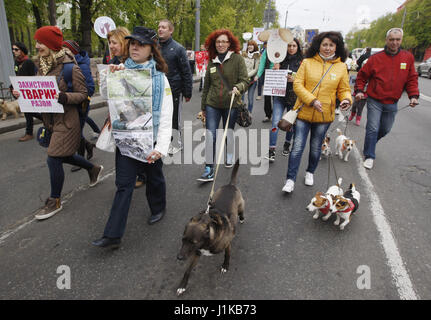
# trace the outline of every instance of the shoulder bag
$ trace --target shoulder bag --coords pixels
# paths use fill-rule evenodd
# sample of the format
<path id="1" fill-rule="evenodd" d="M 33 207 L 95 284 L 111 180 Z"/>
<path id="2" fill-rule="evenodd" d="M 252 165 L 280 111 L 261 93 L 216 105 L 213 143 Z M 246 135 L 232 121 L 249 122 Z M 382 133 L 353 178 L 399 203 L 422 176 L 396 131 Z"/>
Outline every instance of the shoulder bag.
<path id="1" fill-rule="evenodd" d="M 278 128 L 283 131 L 291 131 L 296 120 L 298 114 L 304 105 L 303 103 L 302 105 L 295 109 L 292 109 L 287 112 L 278 123 Z M 320 85 L 324 78 L 331 68 L 332 68 L 333 64 L 331 64 L 331 65 L 317 84 L 311 92 L 312 94 L 316 89 L 319 85 Z"/>

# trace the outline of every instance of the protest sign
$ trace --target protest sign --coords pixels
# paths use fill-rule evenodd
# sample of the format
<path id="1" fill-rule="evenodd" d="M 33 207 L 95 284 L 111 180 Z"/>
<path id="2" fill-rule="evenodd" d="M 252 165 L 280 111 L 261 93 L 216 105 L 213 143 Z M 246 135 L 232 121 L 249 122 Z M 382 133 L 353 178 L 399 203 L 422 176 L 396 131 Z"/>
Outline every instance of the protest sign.
<path id="1" fill-rule="evenodd" d="M 146 158 L 154 148 L 153 139 L 152 100 L 152 85 L 151 70 L 147 69 L 126 69 L 107 74 L 107 89 L 109 110 L 112 127 L 112 131 L 115 142 L 122 155 L 144 162 L 147 162 Z"/>
<path id="2" fill-rule="evenodd" d="M 209 59 L 209 56 L 207 51 L 196 51 L 195 54 L 195 59 L 197 75 L 201 76 L 199 77 L 204 77 L 208 63 Z"/>
<path id="3" fill-rule="evenodd" d="M 278 70 L 266 69 L 265 72 L 264 90 L 263 95 L 268 96 L 285 96 L 286 91 L 287 79 L 287 70 Z"/>
<path id="4" fill-rule="evenodd" d="M 21 112 L 36 113 L 64 113 L 63 105 L 59 104 L 57 98 L 53 98 L 61 91 L 59 91 L 56 79 L 54 76 L 43 76 L 39 77 L 33 76 L 9 76 L 14 90 L 21 92 L 18 101 L 21 111 Z"/>
<path id="5" fill-rule="evenodd" d="M 99 37 L 104 38 L 106 39 L 109 32 L 115 30 L 116 28 L 115 22 L 109 17 L 105 16 L 103 16 L 97 18 L 94 23 L 94 30 Z"/>

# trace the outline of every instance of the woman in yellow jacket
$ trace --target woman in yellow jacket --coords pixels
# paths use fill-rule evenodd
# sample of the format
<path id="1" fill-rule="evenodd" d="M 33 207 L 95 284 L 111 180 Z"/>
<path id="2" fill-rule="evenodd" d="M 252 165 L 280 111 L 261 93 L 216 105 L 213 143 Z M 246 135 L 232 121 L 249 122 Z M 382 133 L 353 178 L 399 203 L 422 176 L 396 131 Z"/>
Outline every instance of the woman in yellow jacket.
<path id="1" fill-rule="evenodd" d="M 306 56 L 297 72 L 293 87 L 297 97 L 294 109 L 303 106 L 298 115 L 294 129 L 294 137 L 293 146 L 290 154 L 286 182 L 282 190 L 289 193 L 293 191 L 303 151 L 305 147 L 309 132 L 311 133 L 309 159 L 305 177 L 305 184 L 311 187 L 314 183 L 313 175 L 318 165 L 321 152 L 321 146 L 330 125 L 335 120 L 335 110 L 337 97 L 341 102 L 339 107 L 344 110 L 350 107 L 352 101 L 349 84 L 349 78 L 346 66 L 344 62 L 347 56 L 342 36 L 339 32 L 324 32 L 314 38 L 310 47 L 307 51 Z M 321 84 L 317 85 L 322 78 Z"/>

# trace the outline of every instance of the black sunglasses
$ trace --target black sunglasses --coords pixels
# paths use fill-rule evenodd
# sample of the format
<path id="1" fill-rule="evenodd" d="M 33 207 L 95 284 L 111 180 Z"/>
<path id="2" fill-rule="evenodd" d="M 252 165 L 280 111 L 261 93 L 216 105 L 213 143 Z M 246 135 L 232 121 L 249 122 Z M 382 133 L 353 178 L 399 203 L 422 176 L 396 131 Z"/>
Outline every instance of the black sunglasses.
<path id="1" fill-rule="evenodd" d="M 13 51 L 19 51 L 21 49 L 17 48 L 12 48 Z"/>

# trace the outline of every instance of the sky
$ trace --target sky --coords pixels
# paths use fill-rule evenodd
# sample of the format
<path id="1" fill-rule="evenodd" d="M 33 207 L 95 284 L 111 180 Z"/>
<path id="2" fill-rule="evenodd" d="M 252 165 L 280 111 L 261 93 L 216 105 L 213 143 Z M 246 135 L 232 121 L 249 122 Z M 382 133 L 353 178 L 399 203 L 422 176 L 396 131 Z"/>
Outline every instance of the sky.
<path id="1" fill-rule="evenodd" d="M 276 8 L 279 13 L 279 21 L 280 27 L 285 27 L 286 10 L 287 12 L 287 27 L 293 27 L 298 25 L 305 29 L 319 29 L 319 31 L 341 31 L 344 36 L 356 25 L 365 20 L 370 22 L 386 14 L 395 12 L 398 7 L 404 3 L 404 0 L 304 0 L 276 0 Z"/>

